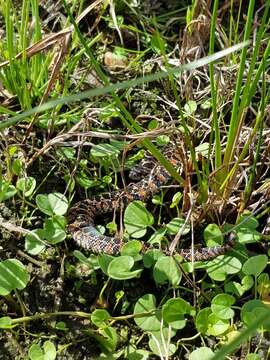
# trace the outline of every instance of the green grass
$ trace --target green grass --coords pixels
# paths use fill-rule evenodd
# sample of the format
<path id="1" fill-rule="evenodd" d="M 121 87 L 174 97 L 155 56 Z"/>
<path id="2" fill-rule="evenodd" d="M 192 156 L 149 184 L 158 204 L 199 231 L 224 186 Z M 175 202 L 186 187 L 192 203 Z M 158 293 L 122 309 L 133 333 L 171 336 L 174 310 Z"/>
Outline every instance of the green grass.
<path id="1" fill-rule="evenodd" d="M 26 0 L 22 3 L 21 13 L 18 14 L 12 1 L 2 2 L 1 8 L 5 21 L 6 32 L 5 37 L 1 43 L 1 60 L 10 62 L 8 66 L 3 66 L 0 75 L 1 80 L 6 90 L 18 97 L 18 102 L 23 110 L 30 109 L 35 98 L 41 96 L 41 90 L 48 78 L 48 58 L 39 52 L 34 58 L 29 61 L 27 54 L 27 49 L 32 42 L 37 42 L 42 38 L 38 8 L 38 2 Z M 34 26 L 33 30 L 29 32 L 29 17 L 31 13 Z M 16 54 L 20 54 L 19 58 L 15 58 Z"/>

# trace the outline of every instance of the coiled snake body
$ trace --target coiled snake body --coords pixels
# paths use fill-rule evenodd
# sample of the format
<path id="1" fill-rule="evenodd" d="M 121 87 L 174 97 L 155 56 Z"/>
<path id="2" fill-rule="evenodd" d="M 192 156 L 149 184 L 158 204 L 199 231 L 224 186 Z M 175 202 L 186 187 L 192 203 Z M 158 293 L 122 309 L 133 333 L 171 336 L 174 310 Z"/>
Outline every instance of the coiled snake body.
<path id="1" fill-rule="evenodd" d="M 69 224 L 68 228 L 73 238 L 78 246 L 97 254 L 102 253 L 114 255 L 119 254 L 123 245 L 121 239 L 100 234 L 95 227 L 95 217 L 118 210 L 135 200 L 146 201 L 159 191 L 161 186 L 165 185 L 171 177 L 169 173 L 160 164 L 155 161 L 153 157 L 148 156 L 142 163 L 134 167 L 130 175 L 131 178 L 138 178 L 139 174 L 145 176 L 136 183 L 131 183 L 122 190 L 95 197 L 78 202 L 69 210 L 68 217 Z M 183 257 L 185 261 L 198 261 L 209 260 L 223 254 L 232 248 L 235 242 L 235 236 L 232 232 L 222 246 L 208 247 L 202 247 L 194 250 L 188 249 L 181 249 L 176 253 Z M 181 167 L 181 162 L 177 155 L 174 147 L 167 147 L 164 154 L 174 167 Z M 142 242 L 142 248 L 144 252 L 152 246 Z M 165 254 L 169 254 L 168 250 L 163 250 Z"/>

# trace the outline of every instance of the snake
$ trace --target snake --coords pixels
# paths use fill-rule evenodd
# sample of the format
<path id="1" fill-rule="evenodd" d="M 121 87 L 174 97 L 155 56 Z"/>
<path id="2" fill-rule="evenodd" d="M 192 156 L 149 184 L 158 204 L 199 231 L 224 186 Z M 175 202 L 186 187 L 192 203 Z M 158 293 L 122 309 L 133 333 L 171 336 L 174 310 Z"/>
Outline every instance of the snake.
<path id="1" fill-rule="evenodd" d="M 124 208 L 130 203 L 134 201 L 140 201 L 145 202 L 150 199 L 153 195 L 159 192 L 162 186 L 166 185 L 171 178 L 170 173 L 150 154 L 146 154 L 139 164 L 135 165 L 128 176 L 133 180 L 139 180 L 136 182 L 132 182 L 122 189 L 91 197 L 91 198 L 82 200 L 74 204 L 68 212 L 68 230 L 78 247 L 82 248 L 96 254 L 120 255 L 123 245 L 121 238 L 108 236 L 102 234 L 96 229 L 95 222 L 96 217 L 103 216 L 108 213 L 119 211 Z M 183 248 L 174 252 L 173 255 L 179 254 L 186 262 L 197 261 L 208 261 L 226 253 L 234 246 L 236 239 L 235 233 L 231 232 L 226 236 L 223 244 L 219 246 L 191 248 Z M 182 167 L 181 160 L 173 145 L 167 145 L 164 149 L 163 153 L 166 159 L 176 168 Z M 143 253 L 153 248 L 153 245 L 140 241 Z M 161 249 L 165 255 L 171 255 L 168 249 Z"/>

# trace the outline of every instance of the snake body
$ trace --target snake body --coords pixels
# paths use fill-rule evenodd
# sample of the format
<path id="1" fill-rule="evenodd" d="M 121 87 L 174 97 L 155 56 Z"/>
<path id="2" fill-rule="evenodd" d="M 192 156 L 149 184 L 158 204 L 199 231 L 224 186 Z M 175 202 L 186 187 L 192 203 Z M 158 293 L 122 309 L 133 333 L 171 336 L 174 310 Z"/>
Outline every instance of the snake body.
<path id="1" fill-rule="evenodd" d="M 122 190 L 117 191 L 98 196 L 78 202 L 69 210 L 68 217 L 69 224 L 68 229 L 76 243 L 80 247 L 97 254 L 105 254 L 116 255 L 120 253 L 123 244 L 120 238 L 103 235 L 98 232 L 95 226 L 95 218 L 104 214 L 119 210 L 135 200 L 146 201 L 159 191 L 161 187 L 170 180 L 171 176 L 152 156 L 147 156 L 140 165 L 135 166 L 130 175 L 133 179 L 138 178 L 143 175 L 142 179 L 135 183 L 131 183 Z M 189 248 L 180 250 L 176 252 L 183 257 L 185 261 L 201 261 L 210 260 L 225 253 L 232 248 L 235 242 L 235 236 L 232 232 L 227 238 L 224 244 L 220 246 L 198 248 L 193 251 Z M 176 153 L 175 148 L 168 146 L 163 153 L 167 159 L 176 168 L 181 166 L 181 161 Z M 145 251 L 151 248 L 151 246 L 142 242 L 142 250 Z M 169 255 L 169 251 L 165 249 L 163 252 Z"/>

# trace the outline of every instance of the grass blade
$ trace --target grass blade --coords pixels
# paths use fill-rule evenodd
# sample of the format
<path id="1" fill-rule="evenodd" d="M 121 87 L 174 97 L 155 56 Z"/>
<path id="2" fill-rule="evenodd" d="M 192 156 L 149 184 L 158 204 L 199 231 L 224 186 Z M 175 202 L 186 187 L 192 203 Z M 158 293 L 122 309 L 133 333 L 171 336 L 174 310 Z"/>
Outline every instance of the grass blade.
<path id="1" fill-rule="evenodd" d="M 106 86 L 99 88 L 89 90 L 73 95 L 61 97 L 55 100 L 49 101 L 45 103 L 40 106 L 37 106 L 29 110 L 23 112 L 7 120 L 0 123 L 0 130 L 2 130 L 21 121 L 26 118 L 36 113 L 41 113 L 47 110 L 51 109 L 60 104 L 65 104 L 78 101 L 96 96 L 98 96 L 117 91 L 117 90 L 126 89 L 140 85 L 149 82 L 151 82 L 166 78 L 167 78 L 169 74 L 178 74 L 185 70 L 193 70 L 200 67 L 208 64 L 241 49 L 250 43 L 247 41 L 236 45 L 230 48 L 220 51 L 212 55 L 207 56 L 203 58 L 167 71 L 161 71 L 154 74 L 149 75 L 132 80 L 129 80 Z"/>

